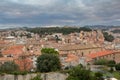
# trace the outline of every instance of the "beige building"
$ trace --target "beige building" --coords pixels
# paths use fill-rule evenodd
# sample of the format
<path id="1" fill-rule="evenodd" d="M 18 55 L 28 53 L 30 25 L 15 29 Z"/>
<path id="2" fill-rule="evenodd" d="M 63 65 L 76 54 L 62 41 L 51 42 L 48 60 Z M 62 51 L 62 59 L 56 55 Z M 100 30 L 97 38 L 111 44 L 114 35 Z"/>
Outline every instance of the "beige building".
<path id="1" fill-rule="evenodd" d="M 79 45 L 74 44 L 72 45 L 66 45 L 58 47 L 58 52 L 59 50 L 60 54 L 70 54 L 68 53 L 72 54 L 70 53 L 77 55 L 81 57 L 94 52 L 102 51 L 104 49 L 102 47 L 98 45 L 94 45 L 90 44 L 85 45 L 81 44 L 83 45 L 77 44 Z"/>

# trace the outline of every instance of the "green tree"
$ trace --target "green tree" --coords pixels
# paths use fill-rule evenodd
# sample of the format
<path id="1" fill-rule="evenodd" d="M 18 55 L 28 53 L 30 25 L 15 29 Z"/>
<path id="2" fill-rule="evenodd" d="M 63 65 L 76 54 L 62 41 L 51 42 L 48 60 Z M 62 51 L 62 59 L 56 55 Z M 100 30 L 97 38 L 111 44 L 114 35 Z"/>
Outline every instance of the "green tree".
<path id="1" fill-rule="evenodd" d="M 55 35 L 55 39 L 57 43 L 59 41 L 62 40 L 57 36 L 59 35 Z"/>
<path id="2" fill-rule="evenodd" d="M 61 66 L 59 58 L 57 55 L 49 54 L 44 54 L 40 55 L 37 59 L 37 70 L 41 72 L 47 72 L 56 71 L 61 69 Z"/>
<path id="3" fill-rule="evenodd" d="M 44 54 L 54 54 L 58 55 L 59 54 L 58 51 L 57 51 L 53 48 L 42 48 L 41 53 Z"/>
<path id="4" fill-rule="evenodd" d="M 114 67 L 116 63 L 114 60 L 110 60 L 110 62 L 109 60 L 107 66 L 112 67 Z"/>
<path id="5" fill-rule="evenodd" d="M 97 79 L 97 80 L 101 80 L 101 79 L 103 75 L 102 73 L 98 72 L 96 72 L 95 75 Z"/>
<path id="6" fill-rule="evenodd" d="M 86 31 L 88 32 L 93 30 L 89 29 L 91 28 L 85 27 L 79 27 L 81 28 L 75 27 L 52 27 L 48 28 L 27 28 L 25 29 L 29 32 L 35 33 L 36 35 L 36 33 L 40 35 L 43 35 L 55 33 L 63 33 L 65 35 L 75 32 Z"/>
<path id="7" fill-rule="evenodd" d="M 108 60 L 104 59 L 101 59 L 97 60 L 93 63 L 96 65 L 107 65 L 108 64 Z"/>
<path id="8" fill-rule="evenodd" d="M 67 79 L 65 80 L 89 80 L 87 79 L 91 80 L 95 80 L 95 78 L 92 74 L 91 76 L 91 71 L 87 70 L 86 69 L 81 67 L 82 66 L 79 66 L 75 67 L 72 69 L 71 70 L 69 73 L 69 75 Z"/>
<path id="9" fill-rule="evenodd" d="M 119 63 L 115 65 L 116 70 L 120 70 L 120 63 Z"/>
<path id="10" fill-rule="evenodd" d="M 114 40 L 114 36 L 111 36 L 113 35 L 106 33 L 108 32 L 103 32 L 104 37 L 106 41 L 112 42 Z"/>
<path id="11" fill-rule="evenodd" d="M 13 62 L 6 62 L 0 66 L 0 71 L 3 72 L 9 73 L 14 71 L 18 71 L 19 69 L 18 65 Z"/>

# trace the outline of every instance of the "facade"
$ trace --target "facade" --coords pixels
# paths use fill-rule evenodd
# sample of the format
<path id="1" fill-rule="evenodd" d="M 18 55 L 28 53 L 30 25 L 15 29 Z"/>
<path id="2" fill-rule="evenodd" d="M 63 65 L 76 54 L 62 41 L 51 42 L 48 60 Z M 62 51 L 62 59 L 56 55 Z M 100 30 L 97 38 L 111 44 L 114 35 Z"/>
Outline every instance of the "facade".
<path id="1" fill-rule="evenodd" d="M 105 51 L 101 51 L 96 53 L 92 53 L 86 56 L 88 60 L 86 60 L 90 63 L 94 63 L 93 62 L 100 59 L 113 60 L 117 63 L 120 63 L 120 57 L 119 59 L 120 55 L 120 51 L 108 50 L 103 50 Z"/>

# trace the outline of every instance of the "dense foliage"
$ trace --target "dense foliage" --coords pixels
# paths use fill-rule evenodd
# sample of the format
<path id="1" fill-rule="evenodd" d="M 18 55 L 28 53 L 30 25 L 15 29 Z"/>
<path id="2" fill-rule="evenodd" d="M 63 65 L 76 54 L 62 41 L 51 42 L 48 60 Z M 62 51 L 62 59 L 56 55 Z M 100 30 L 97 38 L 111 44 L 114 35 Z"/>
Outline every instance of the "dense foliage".
<path id="1" fill-rule="evenodd" d="M 30 32 L 37 33 L 41 35 L 47 34 L 58 33 L 69 34 L 74 32 L 87 31 L 93 31 L 89 28 L 85 27 L 76 28 L 78 27 L 51 27 L 47 28 L 27 28 L 26 30 Z"/>
<path id="2" fill-rule="evenodd" d="M 117 64 L 116 63 L 114 60 L 110 60 L 109 62 L 108 60 L 107 66 L 112 67 L 113 67 Z"/>
<path id="3" fill-rule="evenodd" d="M 80 66 L 76 66 L 78 67 L 74 67 L 73 70 L 72 68 L 67 79 L 65 80 L 97 80 L 95 78 L 91 73 L 91 71 L 85 69 Z"/>
<path id="4" fill-rule="evenodd" d="M 103 74 L 99 72 L 96 72 L 95 75 L 97 80 L 103 80 L 101 79 L 103 76 Z"/>
<path id="5" fill-rule="evenodd" d="M 18 65 L 13 62 L 6 62 L 0 66 L 0 71 L 3 72 L 8 73 L 19 70 L 19 69 Z"/>
<path id="6" fill-rule="evenodd" d="M 116 63 L 114 60 L 108 60 L 104 59 L 100 59 L 98 60 L 97 60 L 93 63 L 96 65 L 105 65 L 110 67 L 114 67 Z"/>
<path id="7" fill-rule="evenodd" d="M 106 41 L 111 42 L 114 40 L 114 36 L 111 36 L 113 35 L 106 33 L 108 32 L 103 32 L 104 37 Z"/>
<path id="8" fill-rule="evenodd" d="M 120 63 L 119 63 L 117 64 L 116 64 L 115 68 L 117 69 L 115 70 L 120 70 Z"/>
<path id="9" fill-rule="evenodd" d="M 120 30 L 114 30 L 111 32 L 116 33 L 120 33 Z"/>
<path id="10" fill-rule="evenodd" d="M 57 51 L 53 48 L 42 48 L 41 51 L 42 54 L 53 54 L 58 55 L 59 54 L 58 51 Z"/>
<path id="11" fill-rule="evenodd" d="M 97 65 L 106 65 L 108 62 L 108 60 L 104 59 L 98 59 L 100 60 L 95 60 L 94 64 Z"/>
<path id="12" fill-rule="evenodd" d="M 57 55 L 49 54 L 43 54 L 37 58 L 37 70 L 41 72 L 47 72 L 56 71 L 61 69 L 61 66 L 59 58 Z"/>

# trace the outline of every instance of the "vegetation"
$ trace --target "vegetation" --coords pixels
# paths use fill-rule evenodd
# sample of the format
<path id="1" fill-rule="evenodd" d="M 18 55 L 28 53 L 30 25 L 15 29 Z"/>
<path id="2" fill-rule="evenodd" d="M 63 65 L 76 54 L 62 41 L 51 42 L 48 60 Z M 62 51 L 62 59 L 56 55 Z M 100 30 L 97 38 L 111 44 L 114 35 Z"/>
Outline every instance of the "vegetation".
<path id="1" fill-rule="evenodd" d="M 14 71 L 18 71 L 19 69 L 18 65 L 13 62 L 6 62 L 0 66 L 0 71 L 2 72 L 9 73 Z"/>
<path id="2" fill-rule="evenodd" d="M 12 71 L 14 72 L 10 72 L 10 74 L 19 75 L 25 75 L 29 73 L 26 71 Z"/>
<path id="3" fill-rule="evenodd" d="M 87 79 L 92 80 L 97 80 L 94 78 L 96 77 L 91 74 L 91 71 L 87 70 L 79 65 L 80 66 L 75 67 L 72 69 L 71 70 L 69 73 L 69 75 L 67 79 L 65 80 L 89 80 Z"/>
<path id="4" fill-rule="evenodd" d="M 106 65 L 108 62 L 108 60 L 104 59 L 101 59 L 97 60 L 93 63 L 96 65 Z"/>
<path id="5" fill-rule="evenodd" d="M 16 32 L 12 31 L 10 35 L 13 36 L 17 37 L 18 36 L 22 37 L 26 36 L 28 38 L 32 38 L 32 35 L 29 33 L 23 33 L 25 34 L 22 33 L 18 35 L 14 33 Z"/>
<path id="6" fill-rule="evenodd" d="M 40 74 L 36 74 L 38 75 L 33 78 L 29 80 L 42 80 L 41 77 L 41 75 Z"/>
<path id="7" fill-rule="evenodd" d="M 43 53 L 41 54 L 53 54 L 58 55 L 59 54 L 58 51 L 57 51 L 53 48 L 42 48 L 41 52 Z"/>
<path id="8" fill-rule="evenodd" d="M 56 42 L 61 41 L 61 39 L 57 36 L 59 35 L 55 35 L 55 38 Z"/>
<path id="9" fill-rule="evenodd" d="M 116 63 L 114 60 L 108 60 L 104 59 L 100 59 L 98 60 L 97 60 L 93 63 L 96 65 L 105 65 L 109 67 L 115 67 Z"/>
<path id="10" fill-rule="evenodd" d="M 111 42 L 114 40 L 114 36 L 111 36 L 113 35 L 106 33 L 108 32 L 103 32 L 104 37 L 106 41 Z"/>
<path id="11" fill-rule="evenodd" d="M 47 72 L 56 71 L 61 69 L 61 66 L 59 58 L 57 55 L 49 54 L 43 54 L 37 58 L 37 70 L 41 72 Z"/>
<path id="12" fill-rule="evenodd" d="M 76 28 L 78 27 L 51 27 L 49 28 L 27 28 L 26 30 L 30 32 L 37 33 L 41 35 L 49 34 L 56 33 L 62 33 L 66 35 L 67 34 L 73 33 L 74 32 L 87 31 L 93 31 L 89 28 L 85 27 Z"/>
<path id="13" fill-rule="evenodd" d="M 115 65 L 116 70 L 119 70 L 120 72 L 120 63 L 119 63 Z"/>
<path id="14" fill-rule="evenodd" d="M 113 76 L 119 80 L 120 80 L 120 72 L 113 72 L 113 74 L 112 72 Z"/>
<path id="15" fill-rule="evenodd" d="M 99 72 L 96 72 L 95 75 L 97 80 L 101 80 L 101 79 L 103 76 L 103 74 Z"/>
<path id="16" fill-rule="evenodd" d="M 116 30 L 111 31 L 114 33 L 120 33 L 120 30 L 116 29 Z"/>
<path id="17" fill-rule="evenodd" d="M 108 60 L 107 66 L 111 67 L 115 67 L 116 63 L 114 60 L 110 60 L 109 62 Z"/>

